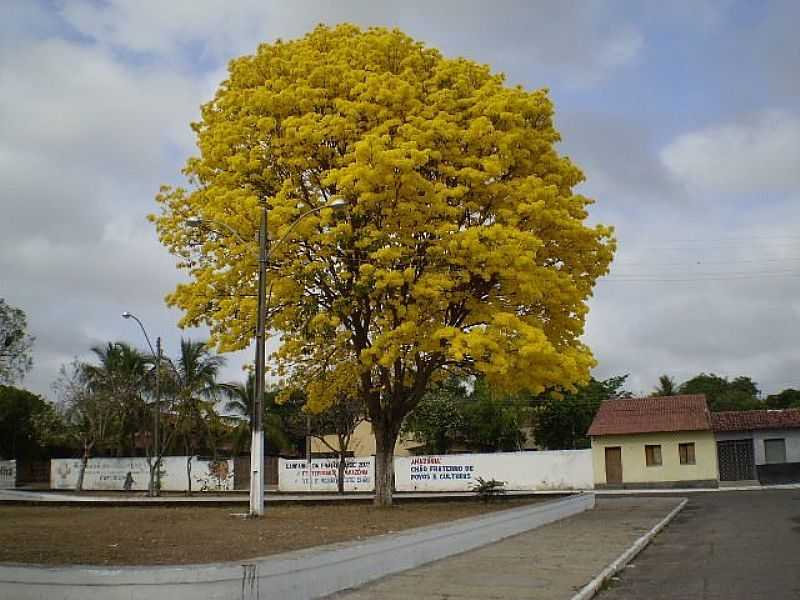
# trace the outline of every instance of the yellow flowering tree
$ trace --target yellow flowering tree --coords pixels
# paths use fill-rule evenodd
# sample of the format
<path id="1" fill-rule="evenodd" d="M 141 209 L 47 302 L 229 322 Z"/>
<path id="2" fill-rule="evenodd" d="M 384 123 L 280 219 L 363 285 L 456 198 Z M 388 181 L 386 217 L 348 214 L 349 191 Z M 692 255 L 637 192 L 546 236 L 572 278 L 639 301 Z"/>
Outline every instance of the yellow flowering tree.
<path id="1" fill-rule="evenodd" d="M 338 217 L 327 208 L 301 221 L 270 257 L 268 323 L 282 343 L 271 361 L 277 374 L 303 381 L 311 410 L 323 410 L 343 394 L 358 394 L 376 434 L 376 504 L 391 504 L 393 449 L 403 421 L 432 383 L 454 372 L 483 375 L 491 386 L 510 392 L 565 388 L 587 381 L 594 358 L 580 340 L 595 279 L 607 272 L 615 248 L 611 227 L 586 225 L 588 199 L 572 191 L 584 179 L 580 170 L 553 148 L 560 138 L 553 124 L 553 106 L 546 91 L 511 87 L 488 67 L 463 59 L 449 59 L 398 31 L 343 26 L 318 28 L 300 40 L 261 45 L 255 54 L 231 61 L 228 76 L 194 125 L 200 153 L 185 166 L 192 189 L 164 187 L 157 198 L 162 212 L 153 217 L 161 239 L 191 276 L 166 299 L 184 311 L 181 325 L 208 325 L 221 351 L 244 348 L 252 339 L 255 325 L 256 253 L 254 242 L 261 202 L 268 202 L 270 238 L 283 237 L 300 214 L 337 196 L 346 200 L 350 210 Z M 241 240 L 223 227 L 199 236 L 186 222 L 196 217 L 221 223 L 243 234 Z"/>

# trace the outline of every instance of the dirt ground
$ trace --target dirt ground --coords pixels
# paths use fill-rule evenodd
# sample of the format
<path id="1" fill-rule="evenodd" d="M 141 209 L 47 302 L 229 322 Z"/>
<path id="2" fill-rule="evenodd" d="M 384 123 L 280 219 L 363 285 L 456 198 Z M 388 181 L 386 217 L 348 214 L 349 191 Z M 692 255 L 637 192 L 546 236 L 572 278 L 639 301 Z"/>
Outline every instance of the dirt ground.
<path id="1" fill-rule="evenodd" d="M 152 507 L 94 507 L 0 506 L 0 562 L 14 562 L 48 564 L 140 565 L 145 564 L 183 564 L 238 560 L 371 536 L 437 523 L 442 523 L 486 512 L 511 508 L 537 501 L 530 499 L 507 499 L 487 504 L 471 500 L 398 504 L 388 509 L 379 509 L 367 504 L 295 505 L 268 506 L 264 519 L 253 520 L 234 515 L 242 509 L 198 506 Z"/>

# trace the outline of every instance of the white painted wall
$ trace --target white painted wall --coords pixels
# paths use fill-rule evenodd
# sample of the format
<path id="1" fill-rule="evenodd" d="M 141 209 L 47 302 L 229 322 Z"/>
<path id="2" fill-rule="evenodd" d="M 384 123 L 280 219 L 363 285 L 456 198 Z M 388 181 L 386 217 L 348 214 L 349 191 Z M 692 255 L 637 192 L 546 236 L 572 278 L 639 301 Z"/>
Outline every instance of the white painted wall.
<path id="1" fill-rule="evenodd" d="M 399 457 L 395 459 L 395 478 L 397 491 L 470 491 L 478 476 L 486 480 L 495 479 L 504 482 L 506 490 L 559 490 L 592 489 L 594 481 L 591 450 L 543 451 L 506 453 L 445 455 L 420 457 Z"/>
<path id="2" fill-rule="evenodd" d="M 278 475 L 279 479 L 279 490 L 290 492 L 334 492 L 338 490 L 337 483 L 338 461 L 334 459 L 311 459 L 311 469 L 307 460 L 291 460 L 279 459 Z M 374 457 L 355 457 L 346 459 L 347 465 L 345 469 L 345 491 L 374 491 Z"/>
<path id="3" fill-rule="evenodd" d="M 84 477 L 83 490 L 113 490 L 122 491 L 127 473 L 130 472 L 133 479 L 132 491 L 147 491 L 149 479 L 149 469 L 146 458 L 94 458 L 89 460 Z M 233 460 L 217 461 L 216 465 L 207 460 L 198 460 L 195 456 L 191 462 L 192 491 L 233 491 Z M 161 489 L 165 491 L 187 491 L 186 457 L 177 457 L 171 456 L 162 458 Z M 81 459 L 51 459 L 50 488 L 64 490 L 75 489 L 81 464 Z"/>
<path id="4" fill-rule="evenodd" d="M 717 441 L 733 440 L 740 439 L 752 439 L 754 444 L 754 453 L 756 465 L 762 465 L 766 463 L 765 457 L 764 440 L 768 439 L 781 438 L 785 439 L 786 449 L 786 461 L 789 463 L 795 463 L 800 462 L 800 429 L 790 429 L 786 430 L 774 429 L 769 429 L 765 430 L 761 430 L 734 432 L 719 432 L 714 434 Z"/>
<path id="5" fill-rule="evenodd" d="M 437 456 L 394 457 L 395 483 L 397 491 L 471 491 L 478 477 L 503 481 L 507 490 L 559 490 L 592 489 L 594 481 L 591 450 L 567 450 L 561 451 L 441 455 Z M 331 459 L 313 459 L 310 476 L 307 462 L 303 460 L 280 460 L 279 465 L 279 490 L 289 492 L 319 492 L 336 491 L 336 461 Z M 372 491 L 374 487 L 374 457 L 357 457 L 350 460 L 346 473 L 345 490 L 350 491 Z"/>
<path id="6" fill-rule="evenodd" d="M 5 489 L 14 488 L 16 485 L 16 460 L 4 460 L 0 462 L 0 489 Z"/>

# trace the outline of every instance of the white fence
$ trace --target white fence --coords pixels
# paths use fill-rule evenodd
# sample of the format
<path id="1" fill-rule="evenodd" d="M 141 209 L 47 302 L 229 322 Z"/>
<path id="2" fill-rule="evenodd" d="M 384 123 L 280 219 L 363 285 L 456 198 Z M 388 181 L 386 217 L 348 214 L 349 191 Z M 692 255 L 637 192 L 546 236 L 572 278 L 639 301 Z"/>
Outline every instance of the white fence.
<path id="1" fill-rule="evenodd" d="M 4 460 L 0 462 L 0 489 L 8 489 L 16 487 L 16 460 Z"/>
<path id="2" fill-rule="evenodd" d="M 337 492 L 338 460 L 334 459 L 313 459 L 309 462 L 305 460 L 289 460 L 279 459 L 279 490 L 290 492 Z M 374 487 L 374 457 L 356 457 L 346 459 L 346 463 L 344 483 L 345 491 L 372 491 Z"/>
<path id="3" fill-rule="evenodd" d="M 126 479 L 132 478 L 130 489 L 134 491 L 142 491 L 147 489 L 149 481 L 149 467 L 145 458 L 92 458 L 88 462 L 84 477 L 83 490 L 124 490 Z M 208 461 L 191 458 L 191 478 L 193 491 L 233 491 L 233 460 Z M 188 489 L 187 458 L 170 456 L 162 458 L 161 471 L 161 489 L 165 491 L 184 491 Z M 75 489 L 81 465 L 81 459 L 51 459 L 50 485 L 52 489 Z"/>
<path id="4" fill-rule="evenodd" d="M 439 492 L 444 491 L 470 491 L 478 477 L 503 481 L 507 490 L 528 490 L 535 491 L 593 489 L 594 482 L 591 450 L 566 450 L 483 454 L 461 454 L 430 456 L 396 457 L 394 463 L 396 490 L 401 491 Z M 289 492 L 308 491 L 319 492 L 336 491 L 337 460 L 331 459 L 313 459 L 311 466 L 304 460 L 280 460 L 279 465 L 279 490 Z M 345 491 L 372 491 L 374 487 L 374 460 L 371 456 L 348 459 L 345 481 Z"/>

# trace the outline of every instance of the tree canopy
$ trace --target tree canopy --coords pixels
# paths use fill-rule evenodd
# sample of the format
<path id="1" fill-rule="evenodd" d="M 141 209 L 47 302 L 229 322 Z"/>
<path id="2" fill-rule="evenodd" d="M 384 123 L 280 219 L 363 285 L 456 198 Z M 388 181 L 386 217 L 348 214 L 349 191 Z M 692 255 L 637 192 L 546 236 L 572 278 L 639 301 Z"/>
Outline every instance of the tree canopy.
<path id="1" fill-rule="evenodd" d="M 190 281 L 179 285 L 167 300 L 184 311 L 182 326 L 207 324 L 220 350 L 240 349 L 250 344 L 255 322 L 256 269 L 254 239 L 261 202 L 270 204 L 269 233 L 273 239 L 284 235 L 299 215 L 339 195 L 350 207 L 344 218 L 335 220 L 329 208 L 305 219 L 270 257 L 268 323 L 282 341 L 275 358 L 279 374 L 303 367 L 327 383 L 308 386 L 308 402 L 319 408 L 334 403 L 346 381 L 363 402 L 376 434 L 378 503 L 390 503 L 391 454 L 404 417 L 419 403 L 430 383 L 446 378 L 445 369 L 483 377 L 493 389 L 540 391 L 587 381 L 594 359 L 581 339 L 593 285 L 608 269 L 614 249 L 611 227 L 585 224 L 591 200 L 572 191 L 583 179 L 582 171 L 554 149 L 560 137 L 553 123 L 554 107 L 546 91 L 507 86 L 502 75 L 469 60 L 447 58 L 398 31 L 344 26 L 320 27 L 300 40 L 261 45 L 255 54 L 231 61 L 228 77 L 193 125 L 200 153 L 185 166 L 192 189 L 164 187 L 157 199 L 163 212 L 153 217 L 161 240 L 189 271 Z M 187 225 L 189 216 L 220 223 L 241 233 L 238 237 L 223 227 L 200 235 Z"/>
<path id="2" fill-rule="evenodd" d="M 0 385 L 0 457 L 8 459 L 29 459 L 41 456 L 47 443 L 39 434 L 37 427 L 37 417 L 48 410 L 49 404 L 39 396 L 26 390 L 10 386 Z"/>
<path id="3" fill-rule="evenodd" d="M 701 373 L 680 385 L 679 390 L 681 394 L 705 394 L 710 411 L 750 410 L 764 408 L 763 404 L 759 401 L 759 390 L 756 384 L 750 377 L 740 376 L 730 379 L 710 373 Z"/>
<path id="4" fill-rule="evenodd" d="M 776 394 L 769 395 L 765 400 L 766 407 L 770 409 L 800 408 L 800 390 L 789 388 L 787 388 Z"/>
<path id="5" fill-rule="evenodd" d="M 628 375 L 624 375 L 596 381 L 593 377 L 588 384 L 579 388 L 576 392 L 567 394 L 562 398 L 546 398 L 537 412 L 534 434 L 537 442 L 548 449 L 589 448 L 590 441 L 586 434 L 600 405 L 604 400 L 621 397 L 629 397 L 630 393 L 623 390 Z"/>
<path id="6" fill-rule="evenodd" d="M 455 446 L 478 452 L 513 451 L 521 449 L 525 439 L 524 429 L 528 424 L 530 412 L 528 403 L 521 397 L 499 393 L 490 389 L 483 379 L 476 380 L 470 391 L 463 382 L 456 379 L 449 379 L 432 387 L 403 424 L 403 430 L 425 446 L 425 451 L 434 454 L 447 454 Z"/>
<path id="7" fill-rule="evenodd" d="M 0 384 L 12 384 L 22 379 L 31 368 L 33 363 L 31 353 L 34 338 L 27 331 L 27 318 L 25 313 L 22 309 L 11 306 L 4 299 L 0 297 Z"/>

